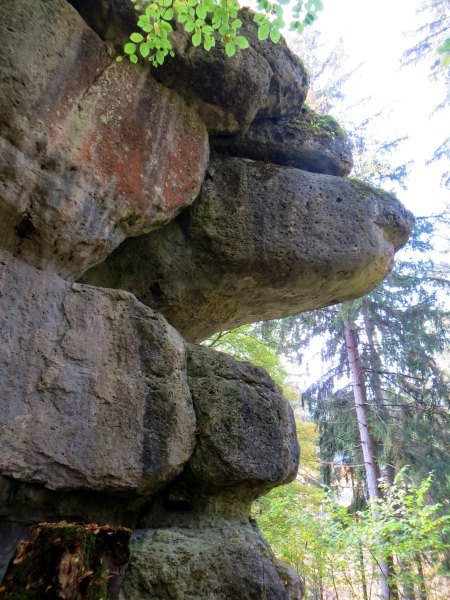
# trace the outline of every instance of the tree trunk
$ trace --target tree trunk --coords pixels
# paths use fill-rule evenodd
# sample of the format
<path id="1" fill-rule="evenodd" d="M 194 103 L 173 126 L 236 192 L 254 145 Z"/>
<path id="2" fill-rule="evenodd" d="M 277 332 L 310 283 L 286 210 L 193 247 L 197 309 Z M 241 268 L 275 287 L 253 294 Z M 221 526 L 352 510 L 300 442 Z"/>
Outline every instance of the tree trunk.
<path id="1" fill-rule="evenodd" d="M 364 561 L 364 557 L 361 544 L 358 544 L 358 558 L 361 577 L 361 581 L 363 600 L 368 600 L 367 581 Z"/>
<path id="2" fill-rule="evenodd" d="M 423 569 L 422 562 L 420 554 L 417 554 L 416 557 L 417 568 L 418 572 L 419 584 L 419 588 L 420 600 L 427 600 L 427 595 L 425 583 L 425 579 Z"/>
<path id="3" fill-rule="evenodd" d="M 367 337 L 370 361 L 370 371 L 369 376 L 370 386 L 373 393 L 377 412 L 377 416 L 387 428 L 390 418 L 389 412 L 386 406 L 380 374 L 382 368 L 382 364 L 379 353 L 376 348 L 375 329 L 368 310 L 367 299 L 362 299 L 362 313 L 365 333 Z M 385 469 L 386 481 L 391 486 L 394 484 L 396 471 L 392 455 L 385 459 L 387 463 Z M 390 574 L 394 573 L 394 560 L 393 556 L 388 556 L 386 560 L 387 567 Z M 405 600 L 415 600 L 413 592 L 411 597 L 411 590 L 406 586 L 403 590 Z M 391 584 L 391 597 L 397 597 L 398 593 L 395 584 Z M 400 565 L 400 569 L 405 568 Z"/>
<path id="4" fill-rule="evenodd" d="M 378 478 L 379 474 L 375 459 L 374 443 L 369 428 L 367 414 L 367 403 L 365 382 L 362 373 L 356 336 L 356 332 L 351 328 L 348 320 L 344 320 L 344 328 L 346 345 L 352 379 L 354 400 L 365 470 L 369 496 L 371 500 L 380 497 L 380 491 L 378 485 Z"/>
<path id="5" fill-rule="evenodd" d="M 59 523 L 44 523 L 31 527 L 29 539 L 19 543 L 16 552 L 7 569 L 0 591 L 2 600 L 18 600 L 25 597 L 29 600 L 86 600 L 117 600 L 125 569 L 129 559 L 128 547 L 131 530 L 90 524 L 67 523 L 63 521 Z"/>
<path id="6" fill-rule="evenodd" d="M 374 500 L 381 497 L 380 491 L 378 485 L 378 478 L 379 474 L 375 458 L 375 452 L 373 439 L 370 432 L 367 415 L 367 400 L 365 383 L 361 367 L 356 334 L 349 321 L 345 318 L 344 323 L 344 330 L 347 353 L 350 366 L 353 388 L 353 392 L 359 432 L 365 469 L 368 490 L 370 499 Z M 381 576 L 380 581 L 382 598 L 385 600 L 391 600 L 397 597 L 396 588 L 389 583 L 391 572 L 389 565 L 386 561 L 380 559 L 378 564 Z"/>

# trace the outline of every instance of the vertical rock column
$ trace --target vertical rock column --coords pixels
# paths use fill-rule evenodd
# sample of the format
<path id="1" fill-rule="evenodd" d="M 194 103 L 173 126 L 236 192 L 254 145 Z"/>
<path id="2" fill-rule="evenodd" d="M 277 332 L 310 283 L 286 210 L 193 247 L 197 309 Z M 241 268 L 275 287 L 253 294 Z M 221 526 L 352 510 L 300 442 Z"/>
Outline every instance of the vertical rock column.
<path id="1" fill-rule="evenodd" d="M 188 373 L 197 421 L 195 449 L 182 474 L 166 487 L 141 519 L 140 528 L 133 535 L 131 561 L 125 577 L 122 598 L 127 600 L 176 598 L 197 600 L 242 598 L 253 599 L 297 599 L 303 597 L 299 577 L 277 560 L 259 531 L 249 520 L 251 501 L 274 487 L 291 481 L 297 473 L 299 452 L 292 409 L 278 387 L 263 370 L 247 363 L 241 363 L 224 354 L 198 346 L 190 346 L 188 352 Z"/>

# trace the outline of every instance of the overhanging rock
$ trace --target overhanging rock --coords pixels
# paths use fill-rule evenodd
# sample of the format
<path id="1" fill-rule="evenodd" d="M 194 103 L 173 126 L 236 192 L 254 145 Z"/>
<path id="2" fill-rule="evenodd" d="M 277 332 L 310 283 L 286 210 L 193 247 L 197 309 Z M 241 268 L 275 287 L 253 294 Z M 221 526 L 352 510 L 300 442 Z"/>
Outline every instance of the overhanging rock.
<path id="1" fill-rule="evenodd" d="M 86 274 L 85 281 L 100 286 L 121 288 L 132 292 L 144 303 L 158 310 L 190 341 L 199 341 L 216 332 L 254 321 L 281 317 L 359 297 L 373 289 L 392 268 L 395 251 L 406 242 L 413 223 L 413 216 L 391 195 L 356 181 L 238 158 L 218 156 L 212 160 L 200 196 L 190 208 L 166 227 L 155 233 L 128 240 L 103 263 Z"/>

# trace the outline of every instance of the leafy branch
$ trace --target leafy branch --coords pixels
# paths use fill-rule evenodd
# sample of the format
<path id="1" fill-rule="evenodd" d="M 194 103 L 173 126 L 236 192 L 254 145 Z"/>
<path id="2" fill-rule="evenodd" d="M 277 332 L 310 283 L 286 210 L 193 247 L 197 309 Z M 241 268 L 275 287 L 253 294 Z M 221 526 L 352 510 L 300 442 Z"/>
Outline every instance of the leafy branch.
<path id="1" fill-rule="evenodd" d="M 137 63 L 140 57 L 147 60 L 155 67 L 163 64 L 167 56 L 175 56 L 171 38 L 175 24 L 180 24 L 189 35 L 193 47 L 202 46 L 205 51 L 210 51 L 218 42 L 223 45 L 228 58 L 234 56 L 238 50 L 243 50 L 249 47 L 248 39 L 239 33 L 243 24 L 239 16 L 240 6 L 238 0 L 130 0 L 139 14 L 137 25 L 141 31 L 132 32 L 129 42 L 124 45 L 124 53 L 132 63 Z M 258 27 L 258 39 L 261 41 L 269 39 L 276 44 L 281 38 L 280 30 L 286 25 L 283 19 L 283 6 L 291 4 L 293 0 L 258 0 L 254 21 Z M 315 21 L 318 13 L 323 7 L 322 0 L 294 0 L 292 7 L 293 20 L 290 25 L 291 30 L 301 33 L 305 27 Z M 116 60 L 121 61 L 125 57 L 119 56 Z"/>

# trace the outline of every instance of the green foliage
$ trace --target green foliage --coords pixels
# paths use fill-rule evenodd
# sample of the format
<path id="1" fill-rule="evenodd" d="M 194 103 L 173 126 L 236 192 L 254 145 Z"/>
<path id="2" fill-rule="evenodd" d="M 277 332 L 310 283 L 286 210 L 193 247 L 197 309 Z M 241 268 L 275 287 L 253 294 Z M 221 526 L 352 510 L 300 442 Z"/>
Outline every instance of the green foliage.
<path id="1" fill-rule="evenodd" d="M 418 555 L 436 564 L 438 554 L 448 546 L 445 541 L 445 533 L 449 531 L 450 514 L 442 514 L 444 507 L 441 503 L 432 504 L 428 502 L 432 480 L 431 475 L 417 485 L 409 479 L 407 466 L 398 473 L 393 486 L 382 482 L 383 499 L 377 499 L 370 508 L 365 517 L 365 537 L 368 543 L 379 548 L 381 539 L 381 549 L 384 556 L 390 556 L 395 553 L 397 563 L 410 568 L 397 570 L 396 578 L 403 584 L 408 582 L 403 580 L 413 572 Z"/>
<path id="2" fill-rule="evenodd" d="M 304 106 L 302 109 L 302 118 L 294 117 L 290 120 L 297 128 L 314 136 L 326 136 L 332 139 L 342 139 L 347 137 L 347 133 L 331 115 L 321 115 Z"/>
<path id="3" fill-rule="evenodd" d="M 417 485 L 409 483 L 406 469 L 398 475 L 393 486 L 385 486 L 385 497 L 359 511 L 354 511 L 337 502 L 338 498 L 314 486 L 306 486 L 298 481 L 274 490 L 254 504 L 254 514 L 261 529 L 276 554 L 304 578 L 308 593 L 318 588 L 345 591 L 346 597 L 364 598 L 361 588 L 364 584 L 371 584 L 377 573 L 375 556 L 380 552 L 380 539 L 382 544 L 381 551 L 384 557 L 396 556 L 394 579 L 397 584 L 413 586 L 421 584 L 417 568 L 418 560 L 428 565 L 428 577 L 435 574 L 439 555 L 445 548 L 445 532 L 449 525 L 450 515 L 441 516 L 442 506 L 438 504 L 428 504 L 427 499 L 432 481 L 431 476 Z"/>
<path id="4" fill-rule="evenodd" d="M 280 357 L 270 345 L 265 342 L 255 334 L 251 325 L 243 325 L 241 327 L 216 334 L 213 338 L 204 342 L 204 344 L 226 353 L 233 355 L 237 360 L 250 362 L 265 369 L 276 383 L 282 387 L 286 397 L 294 401 L 298 399 L 299 393 L 287 384 L 287 372 L 283 365 Z"/>
<path id="5" fill-rule="evenodd" d="M 218 42 L 222 44 L 228 57 L 234 56 L 237 51 L 246 49 L 249 45 L 247 38 L 239 33 L 242 23 L 239 14 L 240 6 L 238 0 L 130 0 L 140 14 L 137 22 L 140 32 L 131 33 L 130 40 L 124 47 L 124 51 L 131 62 L 136 63 L 141 56 L 156 67 L 162 64 L 167 56 L 174 56 L 171 34 L 174 30 L 174 23 L 182 25 L 187 33 L 191 35 L 191 42 L 195 47 L 202 46 L 205 51 L 210 51 Z M 275 0 L 258 0 L 254 20 L 258 27 L 258 40 L 268 39 L 277 44 L 281 36 L 280 29 L 285 26 L 283 18 L 283 5 L 292 4 L 293 20 L 289 29 L 302 33 L 304 27 L 314 22 L 318 13 L 323 7 L 322 0 Z M 124 57 L 118 57 L 119 62 Z"/>

